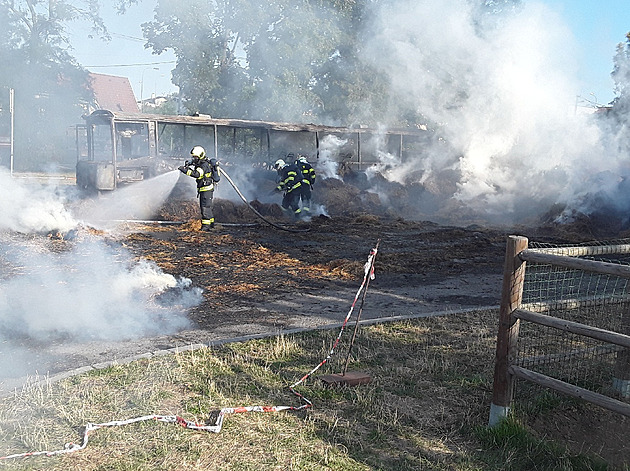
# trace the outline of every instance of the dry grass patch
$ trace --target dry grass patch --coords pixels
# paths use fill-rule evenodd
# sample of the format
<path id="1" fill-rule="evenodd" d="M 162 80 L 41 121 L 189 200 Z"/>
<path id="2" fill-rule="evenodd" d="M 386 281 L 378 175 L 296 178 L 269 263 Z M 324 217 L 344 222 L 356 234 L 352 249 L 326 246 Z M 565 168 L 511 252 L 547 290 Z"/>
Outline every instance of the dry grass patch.
<path id="1" fill-rule="evenodd" d="M 350 358 L 349 370 L 369 371 L 374 381 L 354 388 L 329 388 L 316 378 L 321 373 L 340 372 L 346 356 L 347 342 L 340 345 L 336 357 L 296 389 L 313 402 L 314 408 L 295 412 L 229 414 L 220 433 L 197 432 L 174 425 L 151 421 L 94 431 L 87 449 L 63 456 L 23 458 L 2 462 L 5 469 L 47 469 L 56 470 L 139 469 L 340 470 L 503 470 L 507 455 L 514 456 L 514 449 L 480 439 L 477 430 L 486 426 L 490 400 L 495 331 L 493 311 L 473 313 L 362 327 Z M 79 441 L 86 422 L 99 423 L 153 414 L 180 415 L 191 421 L 204 422 L 213 412 L 225 407 L 260 405 L 299 405 L 299 400 L 287 388 L 327 356 L 338 331 L 318 331 L 292 336 L 286 336 L 176 353 L 84 374 L 53 385 L 35 386 L 0 402 L 0 455 L 62 447 L 65 441 Z M 529 469 L 515 464 L 509 470 Z"/>

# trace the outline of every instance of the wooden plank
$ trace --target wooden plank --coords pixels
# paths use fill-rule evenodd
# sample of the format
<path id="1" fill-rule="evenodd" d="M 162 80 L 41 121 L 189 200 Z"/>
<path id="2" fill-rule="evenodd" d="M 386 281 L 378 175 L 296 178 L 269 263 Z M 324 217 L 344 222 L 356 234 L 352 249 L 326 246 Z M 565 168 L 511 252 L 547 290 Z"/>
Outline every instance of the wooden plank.
<path id="1" fill-rule="evenodd" d="M 627 335 L 606 330 L 579 323 L 550 316 L 543 314 L 521 309 L 516 309 L 513 314 L 517 318 L 539 324 L 580 335 L 589 337 L 598 340 L 628 348 L 630 348 L 630 335 Z"/>
<path id="2" fill-rule="evenodd" d="M 368 373 L 355 371 L 355 372 L 350 371 L 343 374 L 334 374 L 324 375 L 319 378 L 321 380 L 329 386 L 338 385 L 343 385 L 354 386 L 371 382 L 371 377 Z"/>
<path id="3" fill-rule="evenodd" d="M 630 266 L 607 262 L 588 260 L 567 256 L 542 253 L 530 250 L 524 250 L 518 255 L 521 260 L 533 263 L 548 264 L 566 268 L 586 271 L 596 273 L 617 276 L 625 278 L 630 278 Z"/>
<path id="4" fill-rule="evenodd" d="M 557 247 L 545 248 L 533 248 L 527 249 L 535 252 L 549 254 L 577 257 L 582 256 L 596 256 L 620 254 L 626 254 L 630 253 L 630 244 L 617 244 L 615 245 L 587 246 Z"/>
<path id="5" fill-rule="evenodd" d="M 508 371 L 516 377 L 527 380 L 539 385 L 559 392 L 574 397 L 581 399 L 612 411 L 630 417 L 630 404 L 620 401 L 598 393 L 564 382 L 539 373 L 516 366 L 511 366 Z"/>

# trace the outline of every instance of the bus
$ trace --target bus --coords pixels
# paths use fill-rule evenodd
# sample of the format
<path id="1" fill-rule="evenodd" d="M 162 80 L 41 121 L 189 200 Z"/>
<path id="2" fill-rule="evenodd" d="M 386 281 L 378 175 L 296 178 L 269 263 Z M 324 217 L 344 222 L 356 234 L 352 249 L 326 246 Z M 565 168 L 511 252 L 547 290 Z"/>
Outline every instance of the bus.
<path id="1" fill-rule="evenodd" d="M 360 171 L 377 162 L 384 153 L 404 162 L 407 155 L 418 152 L 428 137 L 427 129 L 371 129 L 367 127 L 339 127 L 310 124 L 296 124 L 262 121 L 214 118 L 204 115 L 186 116 L 120 112 L 101 109 L 85 116 L 85 125 L 76 126 L 77 151 L 76 182 L 81 189 L 97 191 L 111 191 L 122 185 L 146 179 L 175 169 L 190 158 L 190 149 L 198 144 L 206 149 L 207 155 L 223 162 L 229 161 L 257 166 L 270 166 L 276 159 L 285 158 L 288 153 L 304 155 L 315 164 L 323 157 Z"/>

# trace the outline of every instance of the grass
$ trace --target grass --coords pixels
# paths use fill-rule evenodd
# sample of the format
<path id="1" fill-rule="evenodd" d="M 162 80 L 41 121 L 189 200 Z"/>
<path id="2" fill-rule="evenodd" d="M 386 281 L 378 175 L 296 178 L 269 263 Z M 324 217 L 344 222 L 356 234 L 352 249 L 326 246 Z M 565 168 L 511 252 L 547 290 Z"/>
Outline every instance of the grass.
<path id="1" fill-rule="evenodd" d="M 270 470 L 443 470 L 469 471 L 518 470 L 605 470 L 606 464 L 590 456 L 569 453 L 561 445 L 538 439 L 515 419 L 489 431 L 486 426 L 491 396 L 495 335 L 494 312 L 480 312 L 361 327 L 352 353 L 349 370 L 369 371 L 372 383 L 355 387 L 325 387 L 316 375 L 341 371 L 347 353 L 347 335 L 333 360 L 296 389 L 313 402 L 314 408 L 297 412 L 228 414 L 220 434 L 192 431 L 173 424 L 152 421 L 95 430 L 86 449 L 55 457 L 38 456 L 0 461 L 0 469 L 92 470 L 201 469 Z M 204 422 L 211 412 L 226 407 L 257 405 L 299 405 L 298 400 L 287 388 L 326 357 L 338 331 L 318 331 L 309 333 L 231 344 L 213 349 L 202 349 L 147 359 L 84 374 L 54 384 L 31 386 L 0 401 L 0 456 L 31 451 L 58 450 L 68 441 L 80 442 L 85 425 L 154 414 L 182 416 L 188 420 Z"/>

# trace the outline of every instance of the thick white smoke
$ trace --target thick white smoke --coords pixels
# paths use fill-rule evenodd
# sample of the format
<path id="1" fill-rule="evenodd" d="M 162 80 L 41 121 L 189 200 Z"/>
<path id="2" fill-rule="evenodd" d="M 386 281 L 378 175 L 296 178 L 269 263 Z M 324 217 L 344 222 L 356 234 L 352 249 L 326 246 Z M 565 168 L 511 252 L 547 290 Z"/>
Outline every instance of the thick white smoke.
<path id="1" fill-rule="evenodd" d="M 20 267 L 20 273 L 0 283 L 0 335 L 17 336 L 41 341 L 58 338 L 74 341 L 101 340 L 121 340 L 156 334 L 168 334 L 188 326 L 185 310 L 201 302 L 201 289 L 190 287 L 190 280 L 178 279 L 164 272 L 152 262 L 144 260 L 134 261 L 132 255 L 120 247 L 114 248 L 97 239 L 88 239 L 77 244 L 73 251 L 58 253 L 36 250 L 32 247 L 5 247 L 9 264 Z"/>
<path id="2" fill-rule="evenodd" d="M 505 222 L 546 211 L 553 203 L 568 203 L 578 201 L 580 195 L 592 190 L 592 175 L 607 170 L 617 176 L 622 155 L 610 153 L 602 131 L 591 116 L 574 112 L 577 69 L 571 33 L 558 15 L 542 3 L 524 2 L 520 10 L 505 15 L 487 27 L 472 2 L 465 0 L 397 0 L 375 12 L 372 39 L 365 49 L 364 58 L 389 77 L 392 93 L 391 116 L 399 116 L 411 102 L 416 111 L 423 114 L 454 151 L 427 147 L 417 158 L 385 176 L 407 184 L 410 173 L 427 188 L 441 187 L 444 169 L 456 170 L 457 180 L 450 204 L 462 206 L 491 220 Z"/>
<path id="3" fill-rule="evenodd" d="M 336 136 L 332 135 L 326 135 L 320 142 L 320 149 L 319 158 L 317 162 L 317 170 L 320 178 L 340 178 L 338 174 L 339 169 L 337 160 L 335 159 L 335 155 L 339 155 L 342 149 L 347 143 L 347 141 Z"/>
<path id="4" fill-rule="evenodd" d="M 274 196 L 270 195 L 276 184 L 273 177 L 264 178 L 269 172 L 265 169 L 238 161 L 227 164 L 219 167 L 226 172 L 247 202 L 255 200 L 267 203 L 274 201 Z M 241 197 L 231 185 L 226 177 L 222 173 L 220 182 L 215 185 L 215 197 L 231 201 L 238 204 L 243 202 Z M 191 188 L 196 186 L 191 178 Z M 195 198 L 195 193 L 191 193 L 191 199 Z"/>
<path id="5" fill-rule="evenodd" d="M 0 378 L 46 371 L 46 358 L 35 359 L 35 351 L 27 347 L 38 345 L 38 354 L 50 342 L 61 341 L 71 343 L 98 340 L 122 340 L 154 335 L 167 335 L 188 327 L 187 309 L 202 303 L 202 290 L 192 286 L 191 280 L 165 273 L 153 262 L 136 258 L 126 249 L 86 229 L 67 209 L 69 202 L 63 197 L 64 191 L 34 183 L 25 184 L 12 178 L 7 172 L 0 172 L 0 196 L 9 204 L 3 204 L 0 216 L 0 341 L 1 348 Z M 90 206 L 83 221 L 90 216 L 95 220 L 113 216 L 122 218 L 150 216 L 147 208 L 162 202 L 174 184 L 172 174 L 138 186 L 130 193 L 123 190 L 111 198 L 98 198 L 82 207 Z M 74 233 L 73 239 L 68 241 L 49 239 L 47 232 Z M 134 192 L 148 188 L 154 191 L 144 198 Z M 19 365 L 21 359 L 31 364 Z M 159 190 L 166 190 L 166 195 L 159 194 Z"/>
<path id="6" fill-rule="evenodd" d="M 65 206 L 66 201 L 63 197 L 55 192 L 55 188 L 38 184 L 28 186 L 16 179 L 12 178 L 8 170 L 0 166 L 0 199 L 2 203 L 0 207 L 0 230 L 7 230 L 26 233 L 37 232 L 48 232 L 54 230 L 66 231 L 75 227 L 77 222 Z"/>

